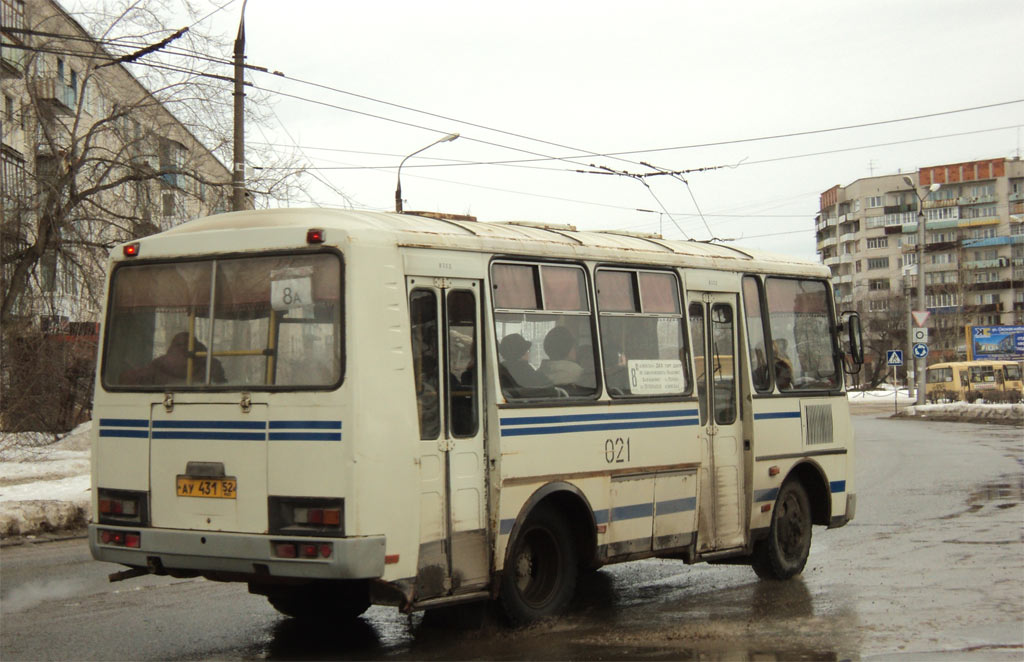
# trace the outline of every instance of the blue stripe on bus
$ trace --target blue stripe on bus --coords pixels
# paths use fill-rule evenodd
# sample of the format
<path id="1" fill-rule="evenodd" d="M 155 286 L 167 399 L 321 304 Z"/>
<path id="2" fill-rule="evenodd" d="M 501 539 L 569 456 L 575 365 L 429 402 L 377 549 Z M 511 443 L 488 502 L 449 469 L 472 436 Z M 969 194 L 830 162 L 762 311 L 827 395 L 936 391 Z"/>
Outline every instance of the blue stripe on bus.
<path id="1" fill-rule="evenodd" d="M 694 511 L 696 508 L 696 497 L 687 497 L 683 498 L 660 502 L 656 503 L 656 514 L 660 516 L 676 513 Z"/>
<path id="2" fill-rule="evenodd" d="M 846 488 L 846 480 L 841 480 L 839 481 L 834 481 L 830 482 L 830 490 L 833 494 L 845 492 Z"/>
<path id="3" fill-rule="evenodd" d="M 148 429 L 105 429 L 101 428 L 99 431 L 99 437 L 130 438 L 136 438 L 147 439 L 149 435 Z"/>
<path id="4" fill-rule="evenodd" d="M 227 440 L 250 441 L 266 441 L 266 435 L 263 431 L 258 433 L 252 432 L 228 432 L 201 430 L 182 430 L 178 431 L 153 431 L 153 439 L 186 440 Z"/>
<path id="5" fill-rule="evenodd" d="M 615 507 L 611 509 L 594 510 L 594 520 L 596 525 L 607 524 L 611 522 L 652 517 L 656 514 L 660 516 L 696 510 L 696 496 L 657 502 L 656 504 L 646 503 Z M 500 520 L 499 535 L 508 535 L 511 531 L 515 522 L 514 518 Z"/>
<path id="6" fill-rule="evenodd" d="M 781 419 L 796 418 L 802 417 L 800 411 L 790 412 L 779 412 L 759 413 L 755 413 L 754 418 L 756 420 Z"/>
<path id="7" fill-rule="evenodd" d="M 581 414 L 546 416 L 513 417 L 503 418 L 499 421 L 502 426 L 510 426 L 587 421 L 627 420 L 661 418 L 688 417 L 697 416 L 698 412 L 695 408 L 691 410 L 673 410 L 650 412 L 631 412 L 588 414 Z"/>
<path id="8" fill-rule="evenodd" d="M 140 427 L 148 429 L 149 421 L 145 419 L 105 419 L 101 418 L 98 423 L 102 427 Z"/>
<path id="9" fill-rule="evenodd" d="M 342 441 L 342 436 L 341 432 L 333 433 L 298 432 L 269 432 L 269 440 L 276 441 Z"/>
<path id="10" fill-rule="evenodd" d="M 677 419 L 646 421 L 601 423 L 559 426 L 545 426 L 521 428 L 501 428 L 500 435 L 504 437 L 544 434 L 557 434 L 590 431 L 600 431 L 671 427 L 695 426 L 699 421 L 695 418 L 690 419 Z"/>
<path id="11" fill-rule="evenodd" d="M 327 421 L 323 420 L 317 421 L 299 421 L 271 420 L 269 424 L 270 429 L 342 429 L 342 421 Z"/>
<path id="12" fill-rule="evenodd" d="M 269 432 L 269 440 L 342 441 L 342 421 L 273 421 L 173 420 L 156 420 L 152 422 L 154 439 L 233 440 L 258 441 L 267 440 L 266 428 L 289 431 Z M 148 438 L 150 422 L 144 419 L 100 419 L 99 437 L 120 438 Z M 323 432 L 319 430 L 337 430 L 337 432 Z"/>
<path id="13" fill-rule="evenodd" d="M 255 430 L 265 430 L 267 426 L 266 421 L 245 421 L 189 420 L 153 420 L 153 428 L 176 429 L 232 429 Z"/>
<path id="14" fill-rule="evenodd" d="M 780 488 L 770 488 L 768 489 L 754 491 L 753 496 L 753 502 L 761 502 L 774 501 L 776 498 Z"/>

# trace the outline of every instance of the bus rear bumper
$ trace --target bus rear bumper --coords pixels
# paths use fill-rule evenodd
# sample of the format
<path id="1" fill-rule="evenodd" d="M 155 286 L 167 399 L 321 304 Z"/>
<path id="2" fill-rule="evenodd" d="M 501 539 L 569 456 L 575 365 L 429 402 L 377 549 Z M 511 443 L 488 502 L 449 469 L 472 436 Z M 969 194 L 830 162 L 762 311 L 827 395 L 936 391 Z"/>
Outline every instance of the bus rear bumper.
<path id="1" fill-rule="evenodd" d="M 209 575 L 225 574 L 267 578 L 271 577 L 309 579 L 366 579 L 382 577 L 385 566 L 385 535 L 339 538 L 292 537 L 251 534 L 129 527 L 89 524 L 89 544 L 93 559 L 173 574 L 177 571 Z M 317 546 L 318 558 L 281 558 L 274 553 L 276 543 L 291 543 Z M 139 547 L 129 547 L 101 542 L 101 531 L 139 535 Z M 330 545 L 330 556 L 322 558 L 319 552 L 321 545 Z"/>

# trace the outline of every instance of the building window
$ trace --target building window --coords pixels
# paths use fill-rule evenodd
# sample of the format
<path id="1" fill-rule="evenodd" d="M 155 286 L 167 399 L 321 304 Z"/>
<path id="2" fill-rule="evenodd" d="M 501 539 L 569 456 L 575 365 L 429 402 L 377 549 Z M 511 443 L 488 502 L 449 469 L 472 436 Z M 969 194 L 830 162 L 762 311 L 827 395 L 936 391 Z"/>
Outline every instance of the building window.
<path id="1" fill-rule="evenodd" d="M 868 249 L 886 248 L 888 245 L 888 237 L 878 237 L 876 238 L 868 238 L 866 243 Z"/>
<path id="2" fill-rule="evenodd" d="M 884 196 L 871 196 L 867 198 L 867 207 L 871 208 L 884 207 Z"/>
<path id="3" fill-rule="evenodd" d="M 890 281 L 887 279 L 872 279 L 868 281 L 868 287 L 870 291 L 881 291 L 890 289 Z"/>
<path id="4" fill-rule="evenodd" d="M 186 154 L 186 149 L 182 144 L 171 140 L 162 140 L 159 149 L 159 163 L 164 183 L 177 188 L 184 188 L 185 176 L 183 172 Z"/>
<path id="5" fill-rule="evenodd" d="M 869 258 L 867 261 L 868 266 L 868 270 L 883 269 L 887 269 L 889 266 L 889 257 L 883 257 L 881 258 Z"/>

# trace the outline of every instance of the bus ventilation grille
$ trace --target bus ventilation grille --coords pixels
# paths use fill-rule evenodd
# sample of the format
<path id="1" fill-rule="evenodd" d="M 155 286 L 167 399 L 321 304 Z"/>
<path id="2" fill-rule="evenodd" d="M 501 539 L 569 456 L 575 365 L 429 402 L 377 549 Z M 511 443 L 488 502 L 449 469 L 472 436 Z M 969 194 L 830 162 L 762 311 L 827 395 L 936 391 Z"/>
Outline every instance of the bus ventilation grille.
<path id="1" fill-rule="evenodd" d="M 829 444 L 833 442 L 833 426 L 832 407 L 828 404 L 819 404 L 817 405 L 806 405 L 804 409 L 805 429 L 805 445 Z"/>

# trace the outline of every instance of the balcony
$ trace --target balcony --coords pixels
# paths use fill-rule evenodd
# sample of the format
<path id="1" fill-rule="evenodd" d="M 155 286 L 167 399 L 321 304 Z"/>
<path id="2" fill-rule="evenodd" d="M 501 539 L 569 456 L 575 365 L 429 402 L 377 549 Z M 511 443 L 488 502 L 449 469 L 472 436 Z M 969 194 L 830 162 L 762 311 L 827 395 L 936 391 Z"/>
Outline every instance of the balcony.
<path id="1" fill-rule="evenodd" d="M 997 201 L 996 195 L 989 195 L 987 196 L 976 196 L 978 197 L 963 196 L 959 197 L 957 201 L 958 205 L 991 204 Z"/>
<path id="2" fill-rule="evenodd" d="M 8 45 L 15 43 L 5 34 L 0 34 L 0 78 L 20 78 L 24 72 L 28 51 L 20 48 L 15 48 Z"/>
<path id="3" fill-rule="evenodd" d="M 965 269 L 984 269 L 1001 268 L 1009 266 L 1009 259 L 1005 257 L 1000 257 L 993 259 L 985 260 L 967 261 L 962 263 L 962 267 Z"/>
<path id="4" fill-rule="evenodd" d="M 887 206 L 884 207 L 884 214 L 888 215 L 889 214 L 916 212 L 918 207 L 916 202 L 908 204 Z"/>
<path id="5" fill-rule="evenodd" d="M 839 243 L 843 243 L 855 241 L 857 238 L 857 233 L 853 232 L 849 232 L 843 234 L 839 236 Z"/>
<path id="6" fill-rule="evenodd" d="M 75 110 L 76 102 L 75 90 L 56 78 L 44 78 L 33 81 L 34 91 L 40 102 L 47 103 L 56 112 L 60 114 L 70 114 Z"/>
<path id="7" fill-rule="evenodd" d="M 823 259 L 823 264 L 830 267 L 834 265 L 838 265 L 841 259 L 837 256 L 830 256 Z M 1024 262 L 1024 260 L 1021 261 Z"/>
<path id="8" fill-rule="evenodd" d="M 958 206 L 959 202 L 956 198 L 936 200 L 933 199 L 924 201 L 922 207 L 926 209 L 931 208 L 938 208 Z"/>
<path id="9" fill-rule="evenodd" d="M 973 283 L 966 284 L 966 289 L 970 291 L 980 291 L 1003 290 L 1011 288 L 1011 281 L 1008 280 L 996 281 Z"/>
<path id="10" fill-rule="evenodd" d="M 25 26 L 24 3 L 16 0 L 0 0 L 0 24 L 5 28 L 13 28 L 21 31 Z"/>

